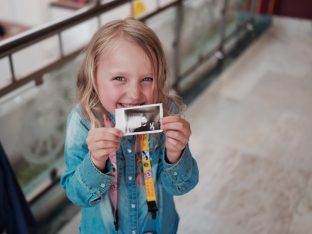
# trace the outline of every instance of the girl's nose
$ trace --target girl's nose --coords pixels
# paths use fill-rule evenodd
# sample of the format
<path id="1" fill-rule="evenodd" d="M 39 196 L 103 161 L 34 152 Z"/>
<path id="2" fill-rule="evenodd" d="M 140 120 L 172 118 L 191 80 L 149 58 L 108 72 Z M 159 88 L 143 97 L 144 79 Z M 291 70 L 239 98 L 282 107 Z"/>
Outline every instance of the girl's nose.
<path id="1" fill-rule="evenodd" d="M 142 95 L 141 88 L 139 84 L 131 84 L 133 85 L 129 86 L 128 93 L 129 97 L 130 97 L 135 100 L 137 100 L 141 99 Z"/>

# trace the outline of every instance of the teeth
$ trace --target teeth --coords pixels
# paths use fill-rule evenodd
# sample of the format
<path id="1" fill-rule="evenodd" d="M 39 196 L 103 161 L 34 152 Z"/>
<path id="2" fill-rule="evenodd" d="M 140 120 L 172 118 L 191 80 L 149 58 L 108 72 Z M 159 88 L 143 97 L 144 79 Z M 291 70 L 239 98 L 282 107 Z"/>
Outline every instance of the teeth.
<path id="1" fill-rule="evenodd" d="M 121 106 L 126 107 L 130 107 L 142 105 L 143 104 L 121 104 Z"/>

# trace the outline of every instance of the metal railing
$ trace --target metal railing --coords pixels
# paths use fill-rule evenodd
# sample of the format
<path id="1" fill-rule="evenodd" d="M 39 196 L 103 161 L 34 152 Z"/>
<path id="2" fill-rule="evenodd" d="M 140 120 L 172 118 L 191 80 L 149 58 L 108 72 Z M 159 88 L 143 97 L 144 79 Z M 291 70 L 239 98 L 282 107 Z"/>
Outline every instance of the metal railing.
<path id="1" fill-rule="evenodd" d="M 67 54 L 64 53 L 62 35 L 64 31 L 93 18 L 97 17 L 99 27 L 101 24 L 100 15 L 126 3 L 131 3 L 131 0 L 117 0 L 104 4 L 99 4 L 99 0 L 93 5 L 84 7 L 84 8 L 72 14 L 68 17 L 19 34 L 0 43 L 0 59 L 7 57 L 9 61 L 11 80 L 10 84 L 0 88 L 0 98 L 28 83 L 33 81 L 39 86 L 43 81 L 42 76 L 48 72 L 57 68 L 61 65 L 71 60 L 79 54 L 83 49 L 83 47 Z M 208 53 L 200 56 L 197 62 L 186 71 L 181 73 L 179 68 L 180 64 L 180 55 L 179 57 L 181 24 L 183 16 L 182 8 L 183 0 L 176 0 L 164 6 L 158 5 L 157 10 L 151 12 L 139 18 L 140 20 L 145 21 L 150 18 L 169 8 L 173 7 L 177 7 L 176 22 L 176 37 L 174 45 L 175 53 L 175 64 L 174 72 L 175 80 L 173 84 L 174 88 L 178 89 L 178 85 L 181 80 L 193 72 L 206 60 L 218 52 L 223 54 L 223 45 L 241 30 L 245 29 L 246 24 L 250 24 L 252 21 L 252 17 L 241 24 L 237 29 L 227 36 L 224 34 L 225 22 L 227 11 L 227 5 L 230 0 L 223 0 L 222 19 L 220 26 L 220 31 L 221 39 L 219 45 Z M 59 52 L 59 57 L 54 61 L 29 74 L 17 77 L 13 58 L 13 54 L 53 36 L 58 36 Z M 255 6 L 254 2 L 251 6 Z"/>

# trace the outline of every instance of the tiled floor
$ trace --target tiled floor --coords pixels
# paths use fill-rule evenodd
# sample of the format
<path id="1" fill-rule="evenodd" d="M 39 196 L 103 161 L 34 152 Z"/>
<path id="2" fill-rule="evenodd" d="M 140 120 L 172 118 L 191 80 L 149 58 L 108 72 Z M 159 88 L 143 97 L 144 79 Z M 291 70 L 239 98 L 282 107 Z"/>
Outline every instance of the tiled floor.
<path id="1" fill-rule="evenodd" d="M 263 35 L 204 92 L 189 106 L 187 117 L 192 124 L 193 133 L 190 144 L 194 155 L 198 162 L 200 171 L 200 182 L 192 192 L 180 197 L 176 197 L 176 202 L 181 218 L 179 234 L 200 234 L 204 233 L 223 234 L 312 234 L 312 94 L 312 22 L 275 18 L 274 25 Z M 76 233 L 80 214 L 60 233 Z"/>
<path id="2" fill-rule="evenodd" d="M 181 218 L 179 234 L 199 233 L 232 234 L 310 234 L 312 229 L 312 105 L 312 22 L 275 18 L 274 25 L 263 35 L 197 99 L 189 107 L 187 115 L 192 124 L 193 134 L 191 140 L 191 147 L 200 167 L 200 182 L 196 189 L 185 196 L 175 198 Z"/>

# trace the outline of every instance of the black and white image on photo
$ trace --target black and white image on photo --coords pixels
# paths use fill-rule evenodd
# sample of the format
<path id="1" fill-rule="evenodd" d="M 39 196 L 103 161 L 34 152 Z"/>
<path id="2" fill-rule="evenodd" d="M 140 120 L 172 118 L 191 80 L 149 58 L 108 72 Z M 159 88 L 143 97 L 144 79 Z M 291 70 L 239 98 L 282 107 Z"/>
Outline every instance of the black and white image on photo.
<path id="1" fill-rule="evenodd" d="M 150 105 L 138 106 L 134 107 L 117 109 L 116 112 L 116 128 L 117 128 L 123 131 L 125 135 L 134 135 L 139 134 L 152 133 L 161 132 L 160 125 L 160 120 L 163 116 L 163 111 L 162 104 L 154 104 Z"/>

